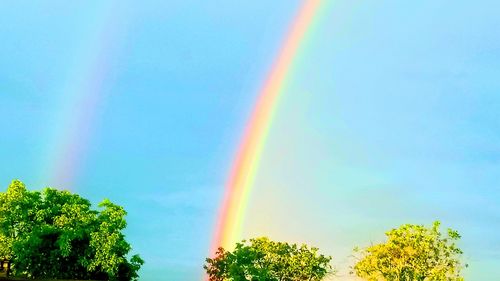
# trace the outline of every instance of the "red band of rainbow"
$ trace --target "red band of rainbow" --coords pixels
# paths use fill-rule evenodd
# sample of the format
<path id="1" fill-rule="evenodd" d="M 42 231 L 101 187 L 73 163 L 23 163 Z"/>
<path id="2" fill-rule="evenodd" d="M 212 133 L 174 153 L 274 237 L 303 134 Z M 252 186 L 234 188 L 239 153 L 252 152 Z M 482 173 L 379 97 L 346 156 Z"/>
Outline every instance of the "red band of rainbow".
<path id="1" fill-rule="evenodd" d="M 298 51 L 320 8 L 322 0 L 305 0 L 290 28 L 263 87 L 261 91 L 257 102 L 249 121 L 229 176 L 224 195 L 212 244 L 212 255 L 219 246 L 227 249 L 233 247 L 241 235 L 243 218 L 248 203 L 249 193 L 253 184 L 262 153 L 264 145 L 279 98 L 284 88 L 286 79 L 292 67 L 294 59 L 297 55 Z"/>

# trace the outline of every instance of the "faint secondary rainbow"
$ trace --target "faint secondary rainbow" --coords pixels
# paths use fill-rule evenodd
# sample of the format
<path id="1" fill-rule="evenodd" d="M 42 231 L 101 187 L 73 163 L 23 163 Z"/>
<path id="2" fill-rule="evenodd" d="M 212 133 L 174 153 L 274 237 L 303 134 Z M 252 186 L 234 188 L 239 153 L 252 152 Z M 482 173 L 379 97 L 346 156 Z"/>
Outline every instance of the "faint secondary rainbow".
<path id="1" fill-rule="evenodd" d="M 323 0 L 305 0 L 291 25 L 278 53 L 274 63 L 260 92 L 252 114 L 247 125 L 233 164 L 226 187 L 212 244 L 212 254 L 220 246 L 226 249 L 233 247 L 236 241 L 240 238 L 244 213 L 247 207 L 250 192 L 254 182 L 264 146 L 280 95 L 286 86 L 287 77 L 291 70 L 295 59 L 308 31 L 312 29 L 313 22 L 321 9 Z"/>
<path id="2" fill-rule="evenodd" d="M 110 1 L 99 5 L 94 8 L 96 12 L 92 18 L 87 20 L 89 28 L 77 50 L 74 57 L 75 59 L 61 88 L 61 99 L 54 111 L 55 115 L 51 125 L 53 129 L 52 140 L 49 144 L 44 161 L 42 165 L 44 182 L 54 187 L 64 189 L 73 189 L 84 166 L 88 152 L 97 124 L 97 117 L 102 106 L 103 96 L 106 90 L 112 65 L 116 58 L 117 46 L 120 38 L 119 29 L 123 23 L 123 18 L 120 18 L 117 9 L 120 4 L 116 1 Z"/>

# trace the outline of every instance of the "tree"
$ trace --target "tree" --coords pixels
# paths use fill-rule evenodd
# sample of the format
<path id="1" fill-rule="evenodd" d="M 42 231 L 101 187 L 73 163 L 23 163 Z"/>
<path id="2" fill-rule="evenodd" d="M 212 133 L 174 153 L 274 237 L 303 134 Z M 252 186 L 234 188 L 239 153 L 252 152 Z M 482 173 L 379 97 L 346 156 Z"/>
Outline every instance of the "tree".
<path id="1" fill-rule="evenodd" d="M 383 280 L 396 281 L 458 281 L 463 279 L 460 272 L 463 267 L 460 260 L 462 252 L 457 246 L 455 242 L 460 239 L 459 233 L 449 228 L 445 237 L 439 230 L 440 222 L 436 221 L 432 227 L 428 228 L 422 225 L 415 225 L 409 224 L 403 225 L 386 233 L 388 242 L 370 246 L 363 250 L 355 249 L 355 251 L 361 254 L 361 258 L 355 265 L 353 269 L 356 275 L 366 280 L 375 281 Z"/>
<path id="2" fill-rule="evenodd" d="M 211 281 L 287 281 L 306 280 L 315 281 L 323 279 L 327 274 L 333 272 L 330 263 L 331 257 L 318 254 L 318 248 L 310 248 L 306 245 L 299 246 L 282 242 L 276 242 L 272 241 L 267 238 L 259 238 L 237 243 L 234 251 L 227 251 L 222 248 L 219 248 L 214 258 L 207 258 L 204 267 Z"/>
<path id="3" fill-rule="evenodd" d="M 88 279 L 113 280 L 122 280 L 126 281 L 139 279 L 137 273 L 144 261 L 137 255 L 126 258 L 131 248 L 122 232 L 126 225 L 125 217 L 126 213 L 123 208 L 106 200 L 99 204 L 100 210 L 93 210 L 89 201 L 75 194 L 69 192 L 46 188 L 42 192 L 34 191 L 28 191 L 22 181 L 14 180 L 5 192 L 0 192 L 0 258 L 11 259 L 13 275 L 31 278 Z"/>

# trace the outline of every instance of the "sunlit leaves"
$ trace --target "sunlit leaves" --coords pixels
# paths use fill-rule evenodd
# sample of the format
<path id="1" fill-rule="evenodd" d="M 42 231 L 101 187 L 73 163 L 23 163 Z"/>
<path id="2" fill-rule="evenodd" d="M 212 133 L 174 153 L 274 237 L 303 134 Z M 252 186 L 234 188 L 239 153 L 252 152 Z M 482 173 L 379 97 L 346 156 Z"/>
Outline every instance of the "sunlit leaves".
<path id="1" fill-rule="evenodd" d="M 226 251 L 222 248 L 219 248 L 214 258 L 207 258 L 204 266 L 211 281 L 284 281 L 307 280 L 315 281 L 323 279 L 327 274 L 333 272 L 331 265 L 330 266 L 331 257 L 325 256 L 318 253 L 318 249 L 314 247 L 310 248 L 306 245 L 297 246 L 299 245 L 272 241 L 267 238 L 259 238 L 241 242 L 237 244 L 234 251 L 230 252 Z"/>
<path id="2" fill-rule="evenodd" d="M 457 247 L 456 242 L 460 237 L 457 231 L 448 229 L 446 237 L 439 231 L 440 223 L 436 222 L 429 228 L 422 225 L 415 225 L 407 224 L 386 233 L 388 242 L 370 246 L 363 250 L 355 249 L 355 251 L 361 254 L 360 260 L 356 263 L 353 269 L 358 276 L 371 281 L 387 280 L 408 281 L 456 281 L 463 280 L 460 272 L 463 266 L 460 261 L 461 250 Z"/>
<path id="3" fill-rule="evenodd" d="M 64 191 L 47 188 L 41 192 L 33 191 L 28 191 L 22 182 L 15 180 L 9 187 L 5 193 L 0 193 L 0 258 L 8 258 L 13 261 L 13 274 L 33 278 L 46 278 L 120 280 L 138 280 L 137 272 L 144 262 L 137 254 L 129 260 L 127 256 L 131 248 L 130 244 L 126 241 L 122 231 L 126 226 L 125 218 L 126 214 L 125 209 L 105 199 L 99 206 L 103 209 L 99 211 L 92 210 L 90 202 L 76 194 Z"/>

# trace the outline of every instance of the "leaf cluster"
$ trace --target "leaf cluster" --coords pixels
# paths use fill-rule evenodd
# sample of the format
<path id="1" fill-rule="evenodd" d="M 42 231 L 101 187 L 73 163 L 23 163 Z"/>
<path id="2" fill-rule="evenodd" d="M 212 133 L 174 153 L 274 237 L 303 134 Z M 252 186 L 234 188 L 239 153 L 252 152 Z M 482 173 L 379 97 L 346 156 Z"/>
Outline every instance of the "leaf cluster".
<path id="1" fill-rule="evenodd" d="M 460 237 L 457 231 L 448 228 L 447 235 L 443 235 L 439 229 L 440 223 L 436 221 L 431 228 L 420 225 L 405 224 L 386 233 L 387 238 L 387 242 L 370 246 L 363 250 L 355 249 L 362 256 L 353 268 L 356 275 L 370 281 L 386 280 L 411 281 L 463 281 L 460 272 L 463 267 L 460 261 L 462 251 L 457 247 L 456 242 Z"/>
<path id="2" fill-rule="evenodd" d="M 214 258 L 207 258 L 204 267 L 208 274 L 210 281 L 284 281 L 307 280 L 315 281 L 320 280 L 329 273 L 333 272 L 330 264 L 331 258 L 318 253 L 318 249 L 314 247 L 310 248 L 306 245 L 289 244 L 282 242 L 276 242 L 272 241 L 267 238 L 258 238 L 238 243 L 233 251 L 227 251 L 222 248 L 219 248 Z"/>
<path id="3" fill-rule="evenodd" d="M 47 188 L 40 192 L 36 191 L 28 191 L 22 182 L 14 180 L 5 192 L 0 193 L 0 258 L 6 258 L 11 260 L 13 265 L 12 270 L 13 275 L 31 278 L 86 279 L 115 280 L 137 280 L 138 276 L 137 272 L 143 263 L 142 259 L 136 255 L 127 260 L 127 255 L 132 248 L 121 231 L 126 227 L 125 217 L 126 213 L 123 208 L 106 200 L 99 204 L 100 210 L 93 210 L 89 201 L 75 194 L 69 192 Z"/>

